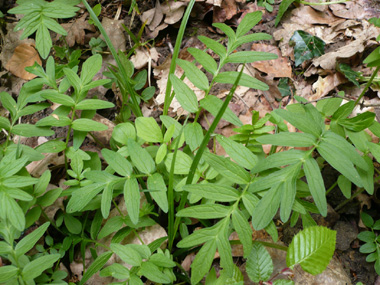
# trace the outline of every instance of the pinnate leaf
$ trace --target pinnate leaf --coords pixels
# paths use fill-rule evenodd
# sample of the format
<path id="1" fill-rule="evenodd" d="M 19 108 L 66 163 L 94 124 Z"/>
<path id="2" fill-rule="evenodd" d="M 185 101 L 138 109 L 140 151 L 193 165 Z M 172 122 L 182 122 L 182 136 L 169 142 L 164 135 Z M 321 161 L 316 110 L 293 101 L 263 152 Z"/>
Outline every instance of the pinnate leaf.
<path id="1" fill-rule="evenodd" d="M 246 265 L 246 270 L 249 278 L 254 282 L 267 281 L 271 275 L 273 271 L 273 263 L 271 257 L 268 252 L 262 244 L 258 242 L 255 242 L 252 247 L 252 249 L 248 257 Z"/>
<path id="2" fill-rule="evenodd" d="M 286 258 L 287 266 L 292 268 L 299 263 L 303 270 L 311 274 L 316 275 L 321 273 L 325 270 L 331 259 L 335 249 L 336 232 L 325 227 L 313 226 L 300 231 L 293 239 L 288 249 Z"/>

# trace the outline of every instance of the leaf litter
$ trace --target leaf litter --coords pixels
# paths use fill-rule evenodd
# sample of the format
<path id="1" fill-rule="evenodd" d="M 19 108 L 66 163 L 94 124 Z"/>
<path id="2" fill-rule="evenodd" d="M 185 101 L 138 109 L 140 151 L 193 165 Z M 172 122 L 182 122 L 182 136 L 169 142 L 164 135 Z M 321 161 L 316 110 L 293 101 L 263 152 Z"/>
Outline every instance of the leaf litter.
<path id="1" fill-rule="evenodd" d="M 369 0 L 348 1 L 345 3 L 321 6 L 298 5 L 295 9 L 292 5 L 276 29 L 274 25 L 274 18 L 278 11 L 278 2 L 274 6 L 274 11 L 270 13 L 256 3 L 231 0 L 208 0 L 198 2 L 195 8 L 207 12 L 203 15 L 193 15 L 195 19 L 212 16 L 212 22 L 223 22 L 235 28 L 246 12 L 260 10 L 264 12 L 263 21 L 255 28 L 255 32 L 266 32 L 273 35 L 273 40 L 243 46 L 245 50 L 266 51 L 276 53 L 280 57 L 275 60 L 253 63 L 245 70 L 269 85 L 269 91 L 259 91 L 246 88 L 237 89 L 235 98 L 229 106 L 243 123 L 250 123 L 252 109 L 260 112 L 260 118 L 274 109 L 294 101 L 281 95 L 280 80 L 287 79 L 287 83 L 296 95 L 312 100 L 317 100 L 343 89 L 348 96 L 355 95 L 351 88 L 353 83 L 346 79 L 342 73 L 337 70 L 337 65 L 341 63 L 354 63 L 353 69 L 366 72 L 361 59 L 377 45 L 375 39 L 380 30 L 367 22 L 369 18 L 378 15 L 379 4 Z M 156 1 L 154 7 L 150 7 L 139 16 L 140 24 L 146 23 L 143 39 L 155 39 L 171 32 L 181 21 L 188 1 Z M 147 49 L 138 49 L 132 57 L 137 72 L 151 63 L 153 67 L 152 71 L 158 91 L 153 100 L 143 104 L 146 110 L 161 110 L 163 101 L 171 58 L 170 51 L 170 44 L 167 45 L 167 55 L 155 48 Z M 30 66 L 34 61 L 41 62 L 34 58 L 32 41 L 19 42 L 15 32 L 7 32 L 0 56 L 1 63 L 13 74 L 26 80 L 33 79 L 26 74 L 17 73 L 16 69 L 23 71 L 23 65 Z M 86 47 L 88 34 L 96 35 L 94 27 L 87 22 L 88 18 L 85 14 L 70 23 L 61 24 L 68 32 L 66 40 L 69 47 Z M 113 19 L 111 14 L 109 19 L 104 15 L 102 23 L 117 50 L 127 51 L 127 36 L 121 26 L 124 20 Z M 313 57 L 301 59 L 291 42 L 297 31 L 302 31 L 309 34 L 314 45 L 317 37 L 325 44 L 325 51 L 315 51 L 315 47 L 306 45 L 312 53 Z M 29 165 L 29 171 L 38 177 L 51 164 L 58 165 L 63 163 L 62 158 L 56 154 L 45 159 L 40 165 Z M 340 273 L 333 279 L 325 279 L 332 284 L 341 281 L 349 283 L 349 278 L 342 268 L 342 264 L 333 258 L 330 265 L 331 271 Z M 206 22 L 198 23 L 189 21 L 198 36 L 213 33 L 220 38 L 224 36 L 213 28 Z M 93 133 L 97 140 L 107 144 L 112 132 L 113 122 L 97 114 L 96 120 L 106 122 L 111 127 L 109 131 Z M 232 125 L 224 121 L 217 131 L 227 136 L 235 134 Z M 320 281 L 325 277 L 320 276 L 308 281 L 302 277 L 303 271 L 294 271 L 296 281 L 309 283 Z M 171 106 L 172 116 L 180 116 L 185 114 L 178 102 L 174 101 Z M 147 229 L 147 234 L 155 238 L 166 235 L 162 228 Z M 204 91 L 197 89 L 187 78 L 183 81 L 194 90 L 198 100 L 203 99 Z M 217 97 L 223 98 L 228 91 L 221 86 L 212 90 Z M 189 61 L 194 59 L 184 50 L 179 58 Z M 12 75 L 11 79 L 0 78 L 2 86 L 13 86 L 6 81 L 15 81 Z M 205 126 L 209 124 L 213 117 L 207 114 L 201 119 Z M 205 48 L 195 41 L 187 47 Z M 177 67 L 176 75 L 181 76 L 183 71 Z M 234 255 L 238 257 L 243 255 L 237 249 Z M 344 257 L 346 266 L 349 261 L 346 253 Z M 20 56 L 29 54 L 28 61 Z M 370 102 L 378 102 L 378 98 L 372 98 Z M 11 89 L 10 92 L 17 94 L 17 89 Z M 73 272 L 80 272 L 80 269 L 72 268 Z M 87 252 L 85 257 L 89 259 L 91 254 Z M 310 0 L 310 2 L 321 2 L 318 0 Z M 223 151 L 219 146 L 219 154 Z M 60 205 L 55 205 L 56 211 Z M 304 76 L 299 75 L 301 70 Z M 302 61 L 299 65 L 297 59 Z"/>

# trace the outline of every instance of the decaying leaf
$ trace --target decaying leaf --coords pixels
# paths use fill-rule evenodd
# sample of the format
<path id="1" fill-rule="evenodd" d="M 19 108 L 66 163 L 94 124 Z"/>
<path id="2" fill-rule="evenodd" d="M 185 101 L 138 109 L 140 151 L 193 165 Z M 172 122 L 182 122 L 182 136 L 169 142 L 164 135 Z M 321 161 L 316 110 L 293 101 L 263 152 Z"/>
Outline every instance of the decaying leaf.
<path id="1" fill-rule="evenodd" d="M 121 50 L 122 51 L 126 51 L 126 37 L 124 31 L 121 24 L 124 23 L 124 20 L 114 20 L 103 16 L 102 25 L 110 39 L 113 45 L 117 51 Z M 100 37 L 104 40 L 102 36 Z"/>
<path id="2" fill-rule="evenodd" d="M 90 31 L 95 32 L 95 28 L 94 25 L 89 24 L 87 20 L 86 19 L 88 14 L 84 12 L 83 16 L 73 21 L 75 22 L 62 24 L 62 26 L 67 32 L 66 41 L 69 47 L 73 47 L 76 43 L 79 45 L 84 45 L 85 41 L 85 38 L 86 30 Z"/>
<path id="3" fill-rule="evenodd" d="M 343 3 L 329 5 L 332 12 L 335 16 L 347 19 L 368 19 L 372 17 L 378 17 L 379 13 L 379 5 L 378 1 L 366 0 L 357 0 L 353 1 L 347 1 Z"/>
<path id="4" fill-rule="evenodd" d="M 154 63 L 158 62 L 159 55 L 155 47 L 148 50 L 143 48 L 140 48 L 135 50 L 136 54 L 132 55 L 130 59 L 136 69 L 138 70 L 146 66 L 150 61 Z"/>
<path id="5" fill-rule="evenodd" d="M 36 77 L 36 75 L 30 73 L 25 70 L 25 66 L 26 67 L 32 66 L 36 61 L 40 65 L 42 65 L 42 62 L 37 51 L 36 50 L 33 45 L 27 43 L 23 43 L 16 47 L 12 56 L 5 67 L 9 71 L 16 76 L 26 80 L 30 80 Z"/>
<path id="6" fill-rule="evenodd" d="M 342 74 L 338 73 L 334 73 L 327 76 L 323 78 L 320 75 L 318 79 L 313 85 L 313 90 L 315 90 L 315 94 L 311 97 L 310 96 L 310 100 L 313 100 L 318 99 L 326 95 L 331 91 L 341 84 L 345 83 L 348 81 Z"/>
<path id="7" fill-rule="evenodd" d="M 165 29 L 169 25 L 177 23 L 181 20 L 185 10 L 187 3 L 178 1 L 166 1 L 161 5 L 158 0 L 155 7 L 151 9 L 146 11 L 142 14 L 140 18 L 143 23 L 146 23 L 146 33 L 149 38 L 155 38 L 161 30 Z"/>
<path id="8" fill-rule="evenodd" d="M 250 64 L 254 67 L 262 72 L 264 72 L 273 77 L 287 77 L 292 78 L 292 69 L 289 61 L 286 57 L 282 57 L 280 50 L 276 46 L 264 44 L 252 44 L 252 50 L 256 51 L 273 53 L 278 55 L 278 58 L 274 60 L 262 61 L 254 62 Z"/>
<path id="9" fill-rule="evenodd" d="M 340 19 L 334 16 L 331 12 L 327 10 L 322 12 L 321 11 L 317 11 L 310 6 L 301 6 L 300 8 L 294 9 L 292 12 L 293 16 L 292 20 L 293 19 L 295 23 L 304 24 L 326 24 L 330 26 L 335 26 L 337 22 L 337 21 L 342 22 L 342 19 Z"/>
<path id="10" fill-rule="evenodd" d="M 380 29 L 371 25 L 367 21 L 363 21 L 363 29 L 361 33 L 355 34 L 355 40 L 340 48 L 334 51 L 325 54 L 313 60 L 313 65 L 317 67 L 319 66 L 324 69 L 331 70 L 335 69 L 337 59 L 342 58 L 350 58 L 358 53 L 362 53 L 365 49 L 367 47 L 376 43 L 374 40 L 380 32 Z"/>

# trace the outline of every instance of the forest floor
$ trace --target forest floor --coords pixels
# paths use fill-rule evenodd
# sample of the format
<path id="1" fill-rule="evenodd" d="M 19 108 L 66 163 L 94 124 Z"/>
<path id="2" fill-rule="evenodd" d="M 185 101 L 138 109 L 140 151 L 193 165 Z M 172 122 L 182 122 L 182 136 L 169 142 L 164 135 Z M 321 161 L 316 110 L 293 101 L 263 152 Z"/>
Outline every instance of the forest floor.
<path id="1" fill-rule="evenodd" d="M 290 6 L 279 24 L 275 26 L 280 0 L 271 5 L 269 0 L 254 1 L 236 0 L 201 0 L 196 2 L 187 27 L 180 54 L 180 59 L 193 60 L 186 49 L 190 47 L 201 49 L 206 47 L 196 38 L 201 35 L 225 42 L 224 34 L 211 23 L 220 22 L 236 28 L 245 14 L 259 10 L 263 12 L 263 19 L 252 31 L 267 33 L 273 36 L 272 40 L 245 44 L 241 49 L 276 53 L 279 57 L 275 60 L 251 63 L 247 68 L 253 76 L 269 85 L 269 91 L 260 91 L 247 88 L 238 88 L 230 107 L 243 123 L 250 123 L 252 110 L 259 111 L 261 117 L 277 108 L 281 108 L 294 102 L 293 96 L 298 95 L 310 101 L 317 101 L 327 96 L 333 96 L 342 90 L 348 98 L 356 98 L 363 89 L 362 85 L 358 88 L 342 71 L 341 64 L 346 64 L 364 76 L 370 76 L 372 71 L 361 62 L 378 44 L 376 37 L 380 34 L 380 30 L 367 22 L 371 17 L 380 17 L 380 1 L 356 0 L 338 4 L 315 6 L 299 4 Z M 170 62 L 180 23 L 188 2 L 184 0 L 170 1 L 137 1 L 137 7 L 130 12 L 126 1 L 89 1 L 92 6 L 100 3 L 102 7 L 99 17 L 112 42 L 117 49 L 128 52 L 135 44 L 121 26 L 122 23 L 136 35 L 146 20 L 146 25 L 141 38 L 141 46 L 133 53 L 131 58 L 137 72 L 147 70 L 151 85 L 157 87 L 153 99 L 143 103 L 142 109 L 145 116 L 157 117 L 161 114 Z M 360 213 L 363 209 L 374 217 L 380 218 L 380 189 L 372 196 L 362 193 L 347 204 L 342 204 L 346 200 L 335 183 L 339 174 L 332 168 L 325 169 L 323 175 L 327 189 L 335 185 L 328 196 L 329 212 L 328 217 L 313 216 L 319 225 L 327 226 L 337 231 L 337 243 L 334 257 L 335 263 L 329 267 L 331 276 L 319 277 L 318 281 L 298 280 L 303 284 L 341 284 L 362 282 L 366 284 L 380 284 L 380 279 L 377 275 L 372 264 L 365 261 L 366 255 L 360 254 L 357 236 L 363 226 L 360 220 Z M 0 8 L 5 16 L 0 21 L 1 28 L 0 41 L 0 91 L 7 91 L 16 97 L 23 83 L 34 77 L 23 69 L 32 64 L 36 58 L 26 60 L 22 56 L 33 48 L 33 39 L 19 40 L 20 32 L 12 31 L 18 18 L 5 12 L 16 5 L 11 1 L 0 1 Z M 81 49 L 81 60 L 90 56 L 94 47 L 89 44 L 91 39 L 101 36 L 95 26 L 88 23 L 88 14 L 83 7 L 77 17 L 62 24 L 69 34 L 64 38 L 52 33 L 53 45 L 57 47 L 50 53 L 59 61 L 58 51 Z M 300 55 L 295 54 L 292 38 L 297 31 L 305 31 L 311 38 L 318 37 L 326 44 L 320 56 L 298 63 Z M 101 87 L 94 91 L 98 97 L 115 103 L 116 108 L 98 113 L 98 120 L 112 127 L 115 114 L 120 106 L 118 100 L 118 90 Z M 376 106 L 379 102 L 379 89 L 372 87 L 365 96 L 366 105 L 356 111 L 371 110 L 378 114 Z M 283 244 L 288 244 L 302 225 L 298 224 L 294 228 L 278 223 Z M 232 125 L 224 121 L 217 127 L 217 132 L 229 137 L 234 133 Z M 105 47 L 100 47 L 100 52 L 103 56 L 103 72 L 113 60 Z M 210 93 L 224 99 L 229 90 L 227 86 L 218 85 Z M 172 117 L 178 117 L 184 113 L 178 102 L 174 101 L 170 113 Z M 28 117 L 28 122 L 34 123 L 52 110 L 48 110 Z M 107 145 L 110 136 L 109 132 L 96 135 L 98 140 Z M 44 162 L 52 166 L 62 164 L 62 160 L 58 156 Z M 199 122 L 206 128 L 212 118 L 205 113 Z M 33 147 L 41 143 L 43 139 L 36 138 L 23 141 Z M 88 138 L 83 148 L 92 149 L 101 148 Z M 55 184 L 59 182 L 63 174 L 57 171 Z M 227 69 L 236 70 L 236 66 L 228 64 Z M 223 154 L 223 148 L 217 148 L 217 154 Z M 283 256 L 278 256 L 278 263 L 284 262 Z M 38 175 L 39 170 L 37 165 L 32 171 Z M 195 91 L 200 100 L 203 92 Z M 238 258 L 243 255 L 237 251 L 234 256 Z M 21 45 L 18 56 L 14 50 Z M 380 187 L 376 184 L 375 191 Z"/>

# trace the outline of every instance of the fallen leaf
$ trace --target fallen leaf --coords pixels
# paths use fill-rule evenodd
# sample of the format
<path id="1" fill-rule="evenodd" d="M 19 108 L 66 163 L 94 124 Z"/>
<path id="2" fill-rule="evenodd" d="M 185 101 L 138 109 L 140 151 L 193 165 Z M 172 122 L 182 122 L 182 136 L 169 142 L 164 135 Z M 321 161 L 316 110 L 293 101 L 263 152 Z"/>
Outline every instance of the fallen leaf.
<path id="1" fill-rule="evenodd" d="M 150 61 L 154 63 L 158 62 L 159 55 L 156 49 L 152 48 L 148 50 L 143 48 L 140 48 L 135 50 L 136 54 L 132 55 L 130 59 L 134 66 L 137 70 L 141 69 L 146 66 L 149 62 Z"/>
<path id="2" fill-rule="evenodd" d="M 154 31 L 160 24 L 164 16 L 162 11 L 160 2 L 158 1 L 156 1 L 156 6 L 153 8 L 144 12 L 141 16 L 141 21 L 144 23 L 146 23 L 146 27 L 148 27 L 150 31 Z"/>
<path id="3" fill-rule="evenodd" d="M 319 66 L 326 70 L 334 70 L 338 59 L 343 58 L 350 58 L 358 53 L 362 53 L 365 49 L 367 47 L 376 43 L 373 39 L 375 39 L 380 32 L 380 29 L 371 25 L 367 21 L 363 21 L 363 29 L 361 33 L 355 34 L 356 39 L 344 46 L 343 46 L 332 52 L 327 53 L 313 60 L 313 65 L 317 67 Z"/>
<path id="4" fill-rule="evenodd" d="M 155 7 L 146 11 L 140 16 L 140 20 L 144 23 L 146 22 L 146 34 L 148 38 L 155 38 L 161 30 L 165 29 L 170 24 L 175 24 L 181 20 L 185 10 L 187 4 L 186 2 L 172 1 L 167 1 L 161 5 L 158 0 Z"/>
<path id="5" fill-rule="evenodd" d="M 121 50 L 122 51 L 126 51 L 126 37 L 124 31 L 124 30 L 121 25 L 125 21 L 123 20 L 114 20 L 103 16 L 102 25 L 116 50 L 117 51 Z M 99 36 L 103 39 L 104 40 L 103 36 Z"/>
<path id="6" fill-rule="evenodd" d="M 342 74 L 338 73 L 334 73 L 327 76 L 323 78 L 319 76 L 318 80 L 314 83 L 312 87 L 315 92 L 315 94 L 310 97 L 309 100 L 315 100 L 320 98 L 326 95 L 331 91 L 341 84 L 348 82 L 348 80 Z"/>
<path id="7" fill-rule="evenodd" d="M 378 17 L 380 7 L 378 1 L 366 0 L 357 0 L 353 1 L 346 1 L 345 3 L 328 5 L 335 16 L 347 19 L 355 19 L 357 20 L 368 19 L 372 17 Z"/>
<path id="8" fill-rule="evenodd" d="M 79 45 L 84 45 L 85 43 L 85 37 L 86 33 L 85 30 L 88 30 L 94 32 L 96 31 L 94 25 L 89 24 L 87 20 L 86 19 L 88 14 L 84 12 L 83 16 L 75 20 L 74 22 L 70 23 L 66 23 L 62 24 L 62 26 L 67 32 L 66 41 L 69 47 L 73 47 L 76 43 Z"/>
<path id="9" fill-rule="evenodd" d="M 162 10 L 166 17 L 165 18 L 164 22 L 167 24 L 174 24 L 181 20 L 184 13 L 185 8 L 187 4 L 188 3 L 177 1 L 166 1 L 164 5 L 162 5 Z"/>
<path id="10" fill-rule="evenodd" d="M 278 58 L 274 60 L 264 61 L 260 61 L 251 63 L 252 66 L 262 72 L 264 72 L 273 77 L 287 77 L 292 78 L 292 70 L 291 65 L 289 61 L 286 57 L 282 57 L 280 50 L 276 46 L 264 44 L 252 44 L 252 50 L 256 51 L 273 53 L 278 55 Z"/>
<path id="11" fill-rule="evenodd" d="M 213 18 L 213 22 L 223 23 L 227 20 L 229 20 L 233 17 L 238 13 L 238 8 L 235 0 L 224 0 L 219 8 L 219 6 L 214 7 Z"/>
<path id="12" fill-rule="evenodd" d="M 13 54 L 11 58 L 6 65 L 5 68 L 9 71 L 16 76 L 26 80 L 30 80 L 36 77 L 36 75 L 30 73 L 25 70 L 25 68 L 31 66 L 36 62 L 40 65 L 42 65 L 42 62 L 37 51 L 36 50 L 33 45 L 27 43 L 23 43 L 16 47 Z"/>
<path id="13" fill-rule="evenodd" d="M 342 20 L 337 17 L 334 16 L 330 11 L 326 10 L 322 12 L 321 11 L 317 11 L 310 6 L 302 6 L 298 8 L 297 8 L 292 11 L 293 19 L 294 22 L 301 24 L 326 24 L 330 26 L 332 26 L 336 25 L 336 21 L 342 22 Z"/>

